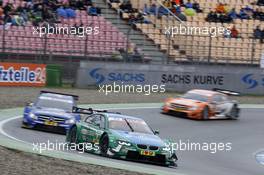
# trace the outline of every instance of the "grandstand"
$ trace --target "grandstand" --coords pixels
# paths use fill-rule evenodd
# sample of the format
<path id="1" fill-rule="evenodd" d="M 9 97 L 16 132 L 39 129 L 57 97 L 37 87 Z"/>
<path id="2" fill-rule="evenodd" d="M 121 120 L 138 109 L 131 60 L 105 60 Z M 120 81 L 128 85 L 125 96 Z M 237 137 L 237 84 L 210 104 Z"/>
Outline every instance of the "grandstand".
<path id="1" fill-rule="evenodd" d="M 113 60 L 130 61 L 137 61 L 168 62 L 184 62 L 191 63 L 196 62 L 209 63 L 251 64 L 258 66 L 264 46 L 259 39 L 253 38 L 254 30 L 257 26 L 264 29 L 264 23 L 258 19 L 234 19 L 231 23 L 209 22 L 206 19 L 209 13 L 216 9 L 217 5 L 221 2 L 228 5 L 230 9 L 234 8 L 238 11 L 246 6 L 248 6 L 254 10 L 259 9 L 263 11 L 264 7 L 248 1 L 238 0 L 221 0 L 223 1 L 201 0 L 198 1 L 202 12 L 190 16 L 186 15 L 187 21 L 182 21 L 172 10 L 174 6 L 167 8 L 165 3 L 161 1 L 147 0 L 130 0 L 133 8 L 133 12 L 123 11 L 120 7 L 123 1 L 112 1 L 96 0 L 94 2 L 97 7 L 101 9 L 101 15 L 91 15 L 87 14 L 86 7 L 79 9 L 72 7 L 76 15 L 72 18 L 68 18 L 58 17 L 55 25 L 59 27 L 74 27 L 78 26 L 95 27 L 99 27 L 100 34 L 96 35 L 86 35 L 82 37 L 70 34 L 66 35 L 57 33 L 41 37 L 33 34 L 34 21 L 28 19 L 24 25 L 9 25 L 4 21 L 5 24 L 0 31 L 0 44 L 2 55 L 9 58 L 15 57 L 24 58 L 24 57 L 36 59 L 40 57 L 47 60 L 51 59 L 60 58 L 67 61 L 67 56 L 73 57 L 72 61 L 77 61 L 90 58 L 99 59 L 104 58 Z M 235 26 L 239 33 L 239 37 L 225 37 L 224 35 L 215 37 L 196 35 L 183 35 L 179 34 L 172 37 L 164 32 L 166 27 L 171 26 L 179 27 L 179 25 L 201 27 L 224 27 Z M 153 3 L 158 7 L 162 7 L 167 11 L 167 15 L 149 14 L 143 13 L 146 6 L 150 7 Z M 14 10 L 28 5 L 26 1 L 14 0 L 3 0 L 2 9 L 10 2 L 13 6 Z M 140 13 L 144 14 L 144 22 L 133 21 L 131 24 L 131 16 L 135 18 Z M 184 3 L 179 7 L 184 10 Z M 136 50 L 137 56 L 133 55 Z M 55 15 L 56 10 L 52 11 Z M 92 4 L 88 4 L 89 8 Z"/>
<path id="2" fill-rule="evenodd" d="M 236 19 L 231 23 L 227 23 L 207 22 L 206 18 L 209 12 L 215 9 L 220 2 L 228 4 L 230 8 L 234 8 L 238 11 L 245 6 L 249 6 L 255 10 L 259 8 L 263 11 L 264 10 L 263 6 L 253 5 L 248 1 L 236 0 L 213 1 L 211 0 L 201 0 L 198 1 L 203 12 L 201 13 L 197 13 L 193 16 L 186 16 L 187 21 L 181 22 L 174 14 L 164 15 L 161 18 L 156 15 L 150 14 L 146 17 L 153 23 L 149 24 L 136 24 L 137 28 L 147 35 L 151 39 L 160 46 L 160 49 L 166 51 L 171 61 L 172 60 L 177 61 L 201 61 L 206 62 L 210 59 L 210 62 L 223 63 L 258 64 L 264 47 L 260 40 L 252 38 L 254 29 L 260 24 L 260 28 L 264 28 L 264 23 L 257 19 Z M 179 26 L 181 23 L 187 26 L 200 27 L 208 26 L 209 27 L 224 27 L 235 26 L 240 33 L 240 38 L 226 38 L 224 35 L 215 37 L 195 35 L 183 36 L 185 35 L 178 35 L 170 38 L 164 34 L 164 28 L 168 26 Z M 161 6 L 161 1 L 145 1 L 131 0 L 132 6 L 142 12 L 144 12 L 145 3 L 149 8 L 153 3 Z M 118 9 L 120 4 L 113 3 L 112 7 Z M 195 1 L 189 1 L 192 3 Z"/>

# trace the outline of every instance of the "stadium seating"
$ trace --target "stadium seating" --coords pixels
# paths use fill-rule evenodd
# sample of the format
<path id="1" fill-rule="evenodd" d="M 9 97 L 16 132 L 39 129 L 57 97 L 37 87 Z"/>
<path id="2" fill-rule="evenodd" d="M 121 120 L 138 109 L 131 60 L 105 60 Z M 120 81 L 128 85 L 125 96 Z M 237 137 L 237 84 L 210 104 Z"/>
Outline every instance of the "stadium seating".
<path id="1" fill-rule="evenodd" d="M 0 36 L 1 40 L 0 45 L 3 51 L 13 53 L 45 54 L 60 55 L 82 56 L 91 55 L 110 55 L 117 50 L 126 48 L 127 42 L 126 36 L 122 33 L 113 25 L 109 21 L 105 20 L 102 16 L 88 16 L 86 11 L 82 10 L 76 10 L 76 18 L 66 19 L 61 19 L 61 23 L 55 24 L 59 27 L 72 27 L 75 25 L 79 26 L 82 22 L 83 27 L 88 27 L 92 25 L 94 27 L 99 27 L 99 34 L 93 34 L 82 37 L 75 35 L 56 34 L 52 34 L 45 36 L 39 37 L 39 34 L 33 34 L 33 26 L 31 22 L 27 22 L 25 26 L 12 26 L 5 30 L 0 30 Z M 4 5 L 8 2 L 13 4 L 15 8 L 20 4 L 19 0 L 4 0 Z M 25 3 L 24 1 L 21 2 Z M 4 43 L 3 41 L 4 36 Z"/>
<path id="2" fill-rule="evenodd" d="M 148 15 L 144 17 L 152 23 L 136 23 L 135 26 L 159 47 L 161 51 L 166 52 L 171 61 L 202 61 L 206 62 L 210 59 L 211 62 L 220 63 L 259 64 L 264 46 L 259 39 L 252 39 L 254 29 L 258 26 L 264 27 L 263 21 L 252 19 L 246 20 L 236 19 L 231 23 L 224 23 L 208 22 L 205 20 L 209 12 L 215 9 L 217 5 L 220 1 L 214 0 L 198 0 L 203 13 L 197 13 L 193 16 L 187 16 L 187 21 L 181 24 L 192 27 L 216 27 L 230 27 L 235 26 L 239 32 L 239 38 L 226 38 L 222 36 L 213 37 L 197 35 L 176 35 L 171 37 L 165 33 L 165 28 L 169 26 L 179 27 L 180 23 L 176 17 L 171 15 L 159 18 L 154 15 Z M 33 35 L 33 26 L 30 21 L 24 26 L 12 26 L 6 31 L 0 30 L 0 38 L 4 37 L 4 43 L 1 39 L 0 46 L 4 52 L 17 53 L 42 54 L 82 56 L 92 55 L 111 55 L 117 50 L 121 49 L 125 50 L 127 47 L 127 37 L 122 33 L 113 25 L 102 16 L 88 16 L 86 10 L 76 10 L 76 18 L 66 19 L 60 19 L 61 23 L 56 24 L 60 27 L 73 27 L 82 23 L 84 27 L 92 25 L 100 28 L 100 35 L 88 35 L 84 37 L 73 35 L 66 35 L 54 34 L 39 38 L 37 35 Z M 250 4 L 253 1 L 235 0 L 221 0 L 222 3 L 227 3 L 230 8 L 234 8 L 238 11 L 247 5 L 254 9 L 260 9 L 264 12 L 264 7 Z M 134 8 L 143 11 L 145 3 L 149 6 L 154 2 L 160 5 L 161 1 L 148 0 L 144 1 L 138 0 L 130 0 Z M 26 3 L 25 1 L 13 0 L 3 0 L 4 5 L 8 2 L 13 4 L 17 8 L 21 2 Z M 111 3 L 112 7 L 119 12 L 119 7 L 120 3 Z M 124 19 L 129 19 L 129 14 L 123 13 Z"/>
<path id="3" fill-rule="evenodd" d="M 145 17 L 153 23 L 151 24 L 143 24 L 139 23 L 135 26 L 149 37 L 155 44 L 159 45 L 160 49 L 168 53 L 171 60 L 178 61 L 195 61 L 193 60 L 202 61 L 206 61 L 210 58 L 211 62 L 222 63 L 226 63 L 259 64 L 259 63 L 264 45 L 260 43 L 259 39 L 253 39 L 253 30 L 259 25 L 264 29 L 264 23 L 258 20 L 251 19 L 247 20 L 235 19 L 233 23 L 222 23 L 208 22 L 205 20 L 208 13 L 212 10 L 214 10 L 219 2 L 226 3 L 228 4 L 230 8 L 234 8 L 238 11 L 247 5 L 255 9 L 259 8 L 264 12 L 264 6 L 250 5 L 250 1 L 232 0 L 225 0 L 221 1 L 213 0 L 198 0 L 203 13 L 198 13 L 194 16 L 187 16 L 187 21 L 183 24 L 193 27 L 202 27 L 206 26 L 211 27 L 230 27 L 235 26 L 239 32 L 240 38 L 226 38 L 222 36 L 213 37 L 197 35 L 188 36 L 182 35 L 177 35 L 171 38 L 168 37 L 164 32 L 165 27 L 172 26 L 179 27 L 179 20 L 174 17 L 163 16 L 159 18 L 153 15 L 148 15 Z M 153 3 L 160 5 L 161 1 L 158 3 L 154 1 L 146 1 L 132 0 L 130 1 L 134 8 L 142 12 L 146 3 L 148 7 Z M 119 9 L 119 4 L 115 3 L 111 6 L 116 9 Z"/>

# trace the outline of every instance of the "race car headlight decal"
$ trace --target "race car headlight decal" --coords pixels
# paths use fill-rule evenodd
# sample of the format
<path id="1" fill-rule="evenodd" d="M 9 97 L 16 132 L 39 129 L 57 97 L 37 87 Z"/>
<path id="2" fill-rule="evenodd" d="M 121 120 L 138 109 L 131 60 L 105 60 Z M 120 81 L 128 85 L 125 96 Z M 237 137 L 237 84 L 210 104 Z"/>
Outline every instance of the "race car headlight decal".
<path id="1" fill-rule="evenodd" d="M 118 144 L 120 145 L 131 146 L 131 143 L 130 143 L 126 141 L 118 140 Z"/>
<path id="2" fill-rule="evenodd" d="M 35 114 L 31 113 L 30 112 L 29 117 L 32 119 L 37 120 L 38 118 Z"/>
<path id="3" fill-rule="evenodd" d="M 65 122 L 67 124 L 74 124 L 75 123 L 75 119 L 70 119 Z"/>
<path id="4" fill-rule="evenodd" d="M 193 106 L 188 109 L 193 111 L 198 109 L 198 106 Z"/>
<path id="5" fill-rule="evenodd" d="M 171 148 L 170 150 L 170 147 L 164 147 L 163 146 L 162 151 L 169 152 L 170 152 Z"/>

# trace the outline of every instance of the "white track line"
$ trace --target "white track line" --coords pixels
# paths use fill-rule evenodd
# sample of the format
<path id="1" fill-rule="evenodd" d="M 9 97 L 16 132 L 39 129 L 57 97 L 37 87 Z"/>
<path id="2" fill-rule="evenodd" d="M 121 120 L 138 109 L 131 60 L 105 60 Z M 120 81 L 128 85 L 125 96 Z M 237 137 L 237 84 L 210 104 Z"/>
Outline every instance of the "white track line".
<path id="1" fill-rule="evenodd" d="M 3 128 L 4 125 L 9 122 L 16 119 L 22 118 L 22 116 L 14 116 L 16 117 L 12 117 L 8 119 L 6 119 L 2 121 L 0 121 L 0 133 L 5 136 L 11 139 L 21 142 L 28 144 L 30 144 L 30 143 L 19 139 L 12 136 L 6 133 Z"/>

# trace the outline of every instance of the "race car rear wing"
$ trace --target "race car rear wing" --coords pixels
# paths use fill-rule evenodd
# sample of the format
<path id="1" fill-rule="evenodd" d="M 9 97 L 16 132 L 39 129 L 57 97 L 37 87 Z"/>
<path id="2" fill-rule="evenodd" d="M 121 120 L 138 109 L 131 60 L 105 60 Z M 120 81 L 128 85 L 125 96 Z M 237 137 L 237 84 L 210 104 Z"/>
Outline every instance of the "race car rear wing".
<path id="1" fill-rule="evenodd" d="M 221 89 L 217 88 L 213 88 L 212 90 L 218 92 L 231 96 L 239 96 L 242 94 L 239 92 L 237 92 L 229 90 Z"/>
<path id="2" fill-rule="evenodd" d="M 41 91 L 40 90 L 40 94 L 48 93 L 53 94 L 63 95 L 67 96 L 71 96 L 75 99 L 74 100 L 78 101 L 79 100 L 79 96 L 71 94 L 61 93 L 49 91 L 43 91 L 45 90 Z"/>
<path id="3" fill-rule="evenodd" d="M 85 108 L 73 107 L 73 111 L 72 111 L 73 113 L 82 114 L 86 114 L 90 115 L 96 113 L 107 113 L 118 114 L 122 114 L 119 112 L 112 112 L 105 110 L 97 110 L 90 108 Z"/>

